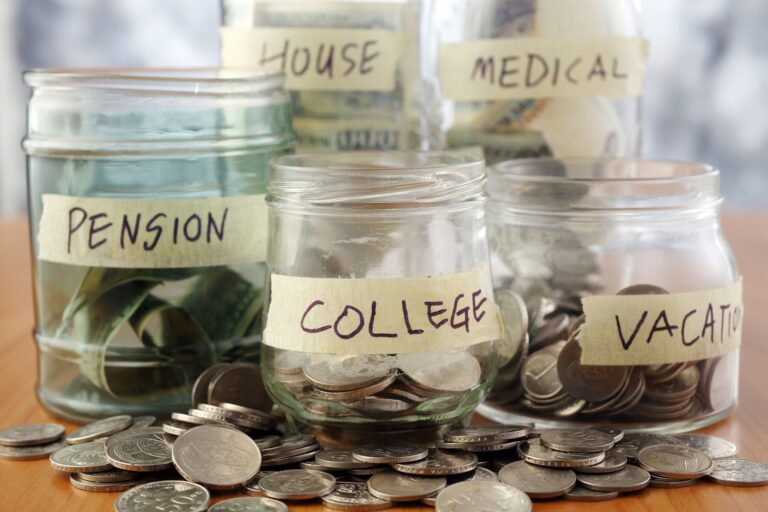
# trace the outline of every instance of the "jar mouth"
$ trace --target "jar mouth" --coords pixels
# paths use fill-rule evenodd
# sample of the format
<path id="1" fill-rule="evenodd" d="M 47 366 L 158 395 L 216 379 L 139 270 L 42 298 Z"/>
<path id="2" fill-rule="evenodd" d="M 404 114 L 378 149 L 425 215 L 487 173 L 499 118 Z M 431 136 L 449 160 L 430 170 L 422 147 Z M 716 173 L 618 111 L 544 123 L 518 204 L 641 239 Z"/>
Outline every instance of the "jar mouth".
<path id="1" fill-rule="evenodd" d="M 315 153 L 283 156 L 273 161 L 270 166 L 267 201 L 274 206 L 285 208 L 343 209 L 352 208 L 369 210 L 417 209 L 431 206 L 454 207 L 459 208 L 485 200 L 484 187 L 486 180 L 484 159 L 463 152 L 441 151 L 359 151 L 355 152 Z"/>
<path id="2" fill-rule="evenodd" d="M 571 158 L 567 159 L 545 158 L 513 160 L 499 163 L 489 169 L 489 193 L 491 201 L 501 203 L 506 206 L 525 210 L 566 211 L 615 211 L 689 209 L 715 208 L 722 200 L 719 191 L 719 171 L 707 164 L 669 160 Z"/>
<path id="3" fill-rule="evenodd" d="M 119 91 L 131 91 L 158 94 L 211 96 L 245 95 L 280 90 L 286 81 L 283 73 L 244 68 L 226 68 L 202 67 L 200 68 L 59 68 L 35 69 L 23 72 L 23 78 L 26 84 L 33 88 L 46 87 L 72 87 Z"/>

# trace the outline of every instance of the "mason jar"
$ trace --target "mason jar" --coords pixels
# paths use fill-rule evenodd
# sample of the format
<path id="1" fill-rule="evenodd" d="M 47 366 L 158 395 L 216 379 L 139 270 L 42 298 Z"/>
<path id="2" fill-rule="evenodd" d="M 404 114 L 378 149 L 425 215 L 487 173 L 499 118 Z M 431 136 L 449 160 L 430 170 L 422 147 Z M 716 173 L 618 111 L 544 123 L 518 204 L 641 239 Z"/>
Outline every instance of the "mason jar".
<path id="1" fill-rule="evenodd" d="M 288 99 L 281 75 L 213 69 L 182 70 L 56 69 L 26 72 L 24 79 L 33 90 L 29 105 L 29 130 L 23 145 L 27 153 L 36 317 L 35 337 L 39 351 L 38 395 L 45 406 L 58 415 L 77 420 L 119 413 L 166 415 L 189 406 L 191 386 L 199 372 L 216 361 L 257 360 L 264 292 L 267 218 L 264 201 L 267 161 L 290 151 L 294 143 Z"/>
<path id="2" fill-rule="evenodd" d="M 639 150 L 641 119 L 641 102 L 647 43 L 642 37 L 635 0 L 426 0 L 432 7 L 429 19 L 423 22 L 433 28 L 424 43 L 424 103 L 431 106 L 430 140 L 433 146 L 454 148 L 480 146 L 489 164 L 511 159 L 542 157 L 599 157 L 636 156 Z"/>
<path id="3" fill-rule="evenodd" d="M 221 55 L 224 66 L 256 66 L 286 73 L 286 87 L 292 96 L 299 151 L 322 151 L 416 149 L 421 147 L 421 122 L 418 109 L 419 77 L 419 37 L 421 0 L 315 0 L 303 1 L 269 0 L 222 0 Z"/>
<path id="4" fill-rule="evenodd" d="M 271 163 L 267 197 L 270 219 L 268 306 L 261 365 L 266 387 L 297 429 L 311 429 L 327 446 L 370 442 L 370 436 L 411 432 L 414 440 L 431 441 L 441 427 L 465 420 L 486 395 L 496 370 L 495 341 L 501 337 L 500 317 L 493 298 L 485 227 L 484 162 L 477 157 L 451 152 L 355 152 L 285 156 Z"/>
<path id="5" fill-rule="evenodd" d="M 707 425 L 726 417 L 737 404 L 739 356 L 743 312 L 740 275 L 720 227 L 719 173 L 707 165 L 681 162 L 622 159 L 600 161 L 543 159 L 502 162 L 489 170 L 489 233 L 495 294 L 505 325 L 505 340 L 500 349 L 500 373 L 493 390 L 481 410 L 484 415 L 503 422 L 535 419 L 539 425 L 609 424 L 632 430 L 687 431 Z"/>

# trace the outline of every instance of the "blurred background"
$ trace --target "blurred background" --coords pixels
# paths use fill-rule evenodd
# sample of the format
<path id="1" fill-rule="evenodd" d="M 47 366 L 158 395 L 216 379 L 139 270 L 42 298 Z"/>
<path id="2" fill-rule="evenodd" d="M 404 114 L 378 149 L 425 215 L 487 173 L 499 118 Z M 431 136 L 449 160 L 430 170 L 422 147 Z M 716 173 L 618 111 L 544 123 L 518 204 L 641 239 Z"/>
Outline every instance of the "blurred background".
<path id="1" fill-rule="evenodd" d="M 728 209 L 768 208 L 768 173 L 764 172 L 764 162 L 768 162 L 768 113 L 762 111 L 768 87 L 768 2 L 749 0 L 639 0 L 645 34 L 652 43 L 645 88 L 643 154 L 648 157 L 681 159 L 707 162 L 722 170 L 722 187 Z M 25 131 L 25 107 L 28 92 L 21 80 L 22 69 L 53 66 L 184 66 L 215 65 L 218 61 L 219 0 L 0 0 L 0 216 L 22 214 L 25 209 L 25 162 L 19 143 Z"/>

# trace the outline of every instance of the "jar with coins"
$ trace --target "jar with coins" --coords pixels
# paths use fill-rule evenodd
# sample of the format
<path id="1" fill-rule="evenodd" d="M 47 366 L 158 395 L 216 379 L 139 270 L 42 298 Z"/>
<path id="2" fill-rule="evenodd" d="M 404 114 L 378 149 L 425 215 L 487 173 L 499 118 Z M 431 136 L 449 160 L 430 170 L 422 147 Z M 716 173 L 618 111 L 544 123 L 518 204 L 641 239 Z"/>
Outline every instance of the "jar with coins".
<path id="1" fill-rule="evenodd" d="M 493 391 L 481 409 L 484 415 L 508 423 L 531 417 L 539 425 L 593 424 L 608 423 L 636 430 L 649 429 L 679 431 L 695 429 L 726 417 L 736 405 L 742 316 L 741 279 L 720 227 L 719 171 L 694 163 L 622 159 L 602 161 L 542 159 L 509 161 L 497 164 L 489 172 L 489 233 L 495 294 L 505 325 L 505 338 L 500 347 L 500 372 Z"/>
<path id="2" fill-rule="evenodd" d="M 262 355 L 262 369 L 267 389 L 298 429 L 308 427 L 327 444 L 370 443 L 372 433 L 418 432 L 430 441 L 441 426 L 464 421 L 488 392 L 497 362 L 495 343 L 502 335 L 501 319 L 493 298 L 485 227 L 484 162 L 477 157 L 451 152 L 354 152 L 298 155 L 279 158 L 271 164 L 267 199 L 270 217 L 268 308 Z"/>
<path id="3" fill-rule="evenodd" d="M 481 146 L 489 164 L 509 159 L 541 157 L 611 157 L 636 155 L 639 148 L 640 112 L 646 45 L 640 34 L 636 3 L 629 0 L 443 0 L 431 2 L 430 25 L 434 28 L 424 42 L 428 72 L 425 76 L 423 103 L 439 114 L 429 126 L 433 128 L 429 136 L 433 144 L 455 148 L 469 146 Z"/>
<path id="4" fill-rule="evenodd" d="M 38 394 L 43 404 L 56 414 L 77 420 L 120 413 L 164 415 L 188 407 L 191 387 L 199 373 L 217 361 L 257 360 L 261 335 L 267 234 L 265 192 L 267 162 L 273 157 L 291 152 L 295 140 L 290 121 L 290 106 L 281 75 L 240 70 L 206 69 L 165 70 L 89 69 L 29 71 L 24 78 L 33 91 L 29 106 L 29 130 L 23 146 L 27 151 L 36 313 L 36 339 L 39 350 Z"/>

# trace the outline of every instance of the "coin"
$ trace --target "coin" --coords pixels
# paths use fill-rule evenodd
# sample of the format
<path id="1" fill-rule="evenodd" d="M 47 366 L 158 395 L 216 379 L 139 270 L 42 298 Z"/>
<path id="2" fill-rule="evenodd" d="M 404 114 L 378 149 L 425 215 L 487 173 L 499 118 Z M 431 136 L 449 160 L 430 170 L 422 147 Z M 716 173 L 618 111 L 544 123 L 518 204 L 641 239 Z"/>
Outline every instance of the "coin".
<path id="1" fill-rule="evenodd" d="M 696 478 L 692 479 L 678 480 L 680 479 L 672 479 L 651 475 L 650 485 L 651 487 L 668 488 L 677 488 L 690 486 L 698 483 L 699 479 Z"/>
<path id="2" fill-rule="evenodd" d="M 526 438 L 531 429 L 526 425 L 510 425 L 506 426 L 482 426 L 451 430 L 443 436 L 446 442 L 468 443 L 484 442 L 522 439 Z"/>
<path id="3" fill-rule="evenodd" d="M 439 493 L 435 501 L 436 512 L 498 511 L 513 512 L 530 512 L 532 508 L 532 503 L 529 497 L 522 491 L 505 483 L 479 480 L 475 481 L 471 480 L 449 486 Z"/>
<path id="4" fill-rule="evenodd" d="M 162 428 L 163 432 L 172 435 L 177 436 L 181 434 L 193 426 L 194 425 L 178 421 L 170 420 L 163 423 Z"/>
<path id="5" fill-rule="evenodd" d="M 368 386 L 382 379 L 393 372 L 398 364 L 396 356 L 375 354 L 367 355 L 355 355 L 343 356 L 322 354 L 315 357 L 310 364 L 306 365 L 303 369 L 304 376 L 316 387 L 326 391 L 348 391 Z"/>
<path id="6" fill-rule="evenodd" d="M 719 484 L 732 486 L 747 487 L 768 485 L 768 464 L 743 459 L 731 458 L 715 460 L 712 472 L 708 475 L 708 479 Z"/>
<path id="7" fill-rule="evenodd" d="M 0 430 L 0 445 L 12 447 L 21 447 L 50 444 L 55 442 L 63 436 L 65 430 L 63 426 L 56 424 L 45 423 L 41 424 L 27 424 Z"/>
<path id="8" fill-rule="evenodd" d="M 565 498 L 572 501 L 591 502 L 607 501 L 615 498 L 619 496 L 619 493 L 615 491 L 609 492 L 596 491 L 581 486 L 577 486 L 565 494 Z"/>
<path id="9" fill-rule="evenodd" d="M 647 470 L 632 465 L 627 465 L 621 470 L 614 472 L 602 474 L 593 474 L 577 473 L 577 480 L 580 485 L 589 489 L 597 491 L 608 492 L 614 491 L 619 492 L 629 492 L 639 490 L 648 486 L 651 477 Z"/>
<path id="10" fill-rule="evenodd" d="M 463 443 L 463 449 L 467 451 L 478 453 L 497 452 L 516 448 L 520 445 L 522 441 L 517 440 L 515 441 L 510 441 L 491 444 L 483 443 Z"/>
<path id="11" fill-rule="evenodd" d="M 172 467 L 170 446 L 164 440 L 162 427 L 148 427 L 143 429 L 132 429 L 109 437 L 106 443 L 106 456 L 110 463 L 117 468 L 132 471 L 147 472 L 158 471 Z"/>
<path id="12" fill-rule="evenodd" d="M 551 352 L 542 350 L 535 353 L 529 357 L 523 365 L 521 381 L 524 389 L 526 393 L 534 397 L 541 398 L 546 398 L 555 396 L 563 390 L 562 383 L 558 375 L 557 365 L 558 359 L 557 355 Z"/>
<path id="13" fill-rule="evenodd" d="M 349 402 L 343 402 L 344 405 L 361 413 L 366 413 L 369 415 L 378 414 L 388 415 L 388 413 L 405 411 L 413 408 L 413 404 L 400 399 L 386 398 L 378 396 L 368 396 Z"/>
<path id="14" fill-rule="evenodd" d="M 481 372 L 480 364 L 474 356 L 462 350 L 463 351 L 439 352 L 424 352 L 403 354 L 398 357 L 398 365 L 404 374 L 417 385 L 429 390 L 454 393 L 464 392 L 470 390 L 480 382 Z"/>
<path id="15" fill-rule="evenodd" d="M 302 435 L 298 434 L 296 435 L 286 436 L 281 439 L 278 445 L 273 447 L 262 450 L 262 456 L 267 457 L 277 454 L 316 444 L 316 441 L 314 437 L 310 435 Z"/>
<path id="16" fill-rule="evenodd" d="M 211 380 L 220 372 L 230 365 L 226 363 L 219 363 L 208 368 L 200 374 L 193 385 L 191 394 L 192 406 L 196 408 L 199 403 L 209 402 L 208 390 Z"/>
<path id="17" fill-rule="evenodd" d="M 181 423 L 185 423 L 191 425 L 221 424 L 225 422 L 212 420 L 205 418 L 177 412 L 173 412 L 171 415 L 172 419 Z"/>
<path id="18" fill-rule="evenodd" d="M 540 440 L 541 445 L 555 450 L 567 452 L 589 453 L 600 452 L 610 449 L 614 444 L 614 440 L 612 435 L 602 432 L 590 429 L 554 429 L 541 432 Z"/>
<path id="19" fill-rule="evenodd" d="M 643 448 L 654 445 L 665 444 L 677 444 L 682 445 L 682 442 L 668 435 L 649 433 L 630 433 L 625 435 L 624 439 L 615 445 L 613 450 L 626 456 L 630 462 L 636 461 L 638 452 Z"/>
<path id="20" fill-rule="evenodd" d="M 623 430 L 617 428 L 611 427 L 596 426 L 591 429 L 596 430 L 610 434 L 614 439 L 614 443 L 618 443 L 623 439 L 625 434 Z"/>
<path id="21" fill-rule="evenodd" d="M 528 314 L 525 303 L 521 297 L 513 292 L 508 290 L 499 290 L 494 292 L 495 300 L 502 317 L 504 329 L 504 338 L 499 344 L 498 348 L 500 359 L 499 366 L 502 367 L 519 355 L 528 330 Z"/>
<path id="22" fill-rule="evenodd" d="M 120 495 L 115 503 L 115 512 L 152 512 L 160 510 L 182 510 L 180 504 L 183 504 L 184 512 L 206 512 L 211 494 L 201 485 L 184 481 L 167 480 L 167 481 L 152 482 L 136 486 Z"/>
<path id="23" fill-rule="evenodd" d="M 679 479 L 699 478 L 708 475 L 713 469 L 713 460 L 704 452 L 686 446 L 676 445 L 656 445 L 646 447 L 639 451 L 637 456 L 640 466 L 652 474 L 663 477 Z"/>
<path id="24" fill-rule="evenodd" d="M 228 366 L 213 376 L 208 387 L 208 402 L 215 405 L 222 402 L 232 403 L 263 411 L 271 411 L 273 403 L 264 386 L 259 365 L 247 363 L 236 363 Z"/>
<path id="25" fill-rule="evenodd" d="M 319 452 L 315 457 L 315 462 L 324 467 L 336 469 L 354 469 L 371 468 L 377 465 L 370 463 L 360 461 L 354 458 L 352 450 L 346 449 L 327 449 Z"/>
<path id="26" fill-rule="evenodd" d="M 380 499 L 400 502 L 401 501 L 418 501 L 430 496 L 442 490 L 447 484 L 447 480 L 443 477 L 429 477 L 410 475 L 397 472 L 393 470 L 386 470 L 372 476 L 368 481 L 369 492 Z"/>
<path id="27" fill-rule="evenodd" d="M 668 294 L 669 292 L 663 288 L 654 285 L 648 284 L 636 284 L 627 287 L 619 291 L 616 295 L 651 295 Z"/>
<path id="28" fill-rule="evenodd" d="M 624 366 L 587 366 L 580 363 L 582 349 L 573 335 L 560 353 L 557 364 L 557 373 L 565 390 L 573 397 L 590 402 L 596 402 L 608 399 L 618 393 L 630 372 L 630 367 Z"/>
<path id="29" fill-rule="evenodd" d="M 628 461 L 626 456 L 614 450 L 608 450 L 606 453 L 605 459 L 599 463 L 592 465 L 579 468 L 577 472 L 582 473 L 600 474 L 609 473 L 621 470 L 627 465 Z"/>
<path id="30" fill-rule="evenodd" d="M 572 470 L 542 467 L 530 464 L 524 461 L 517 461 L 502 467 L 498 476 L 501 482 L 508 484 L 521 490 L 531 497 L 544 499 L 561 496 L 572 489 L 576 483 L 576 475 Z"/>
<path id="31" fill-rule="evenodd" d="M 224 403 L 218 406 L 204 403 L 198 404 L 198 411 L 205 411 L 223 419 L 223 421 L 236 423 L 245 426 L 252 426 L 256 424 L 255 428 L 270 427 L 276 425 L 276 420 L 270 414 L 244 407 L 237 407 L 236 411 L 232 404 Z M 228 407 L 223 407 L 224 404 L 228 405 Z"/>
<path id="32" fill-rule="evenodd" d="M 680 441 L 688 447 L 697 449 L 709 455 L 712 459 L 725 458 L 732 458 L 738 453 L 738 449 L 735 444 L 719 437 L 701 434 L 677 434 L 672 437 Z"/>
<path id="33" fill-rule="evenodd" d="M 336 484 L 335 477 L 325 472 L 302 469 L 292 469 L 272 473 L 261 478 L 258 483 L 262 493 L 266 496 L 279 499 L 306 500 L 324 496 L 332 492 Z"/>
<path id="34" fill-rule="evenodd" d="M 472 453 L 467 452 L 447 451 L 435 449 L 429 449 L 427 457 L 423 460 L 414 462 L 393 464 L 393 469 L 400 472 L 421 475 L 452 475 L 470 472 L 476 468 L 478 460 L 477 456 Z"/>
<path id="35" fill-rule="evenodd" d="M 136 481 L 97 482 L 96 482 L 83 479 L 81 474 L 70 474 L 70 484 L 74 487 L 81 490 L 92 492 L 120 492 L 125 491 L 137 485 Z"/>
<path id="36" fill-rule="evenodd" d="M 264 422 L 273 424 L 277 424 L 277 418 L 270 413 L 236 404 L 225 402 L 221 402 L 217 405 L 223 409 L 247 415 L 246 417 L 251 416 L 257 416 Z"/>
<path id="37" fill-rule="evenodd" d="M 172 461 L 178 472 L 187 480 L 201 484 L 209 488 L 220 490 L 237 488 L 255 477 L 260 469 L 262 460 L 260 450 L 254 441 L 244 433 L 224 426 L 206 425 L 192 428 L 180 435 L 172 446 Z"/>
<path id="38" fill-rule="evenodd" d="M 120 415 L 97 421 L 84 426 L 68 434 L 65 439 L 69 444 L 73 444 L 89 442 L 124 430 L 130 427 L 133 421 L 130 415 Z"/>
<path id="39" fill-rule="evenodd" d="M 274 458 L 275 459 L 264 460 L 262 463 L 262 467 L 268 467 L 277 469 L 284 466 L 309 460 L 312 460 L 319 451 L 320 450 L 314 449 L 308 452 L 291 456 Z"/>
<path id="40" fill-rule="evenodd" d="M 151 416 L 147 415 L 148 416 L 138 416 L 132 418 L 132 423 L 130 428 L 143 428 L 152 426 L 155 422 L 157 418 L 155 416 Z"/>
<path id="41" fill-rule="evenodd" d="M 215 504 L 208 509 L 208 512 L 288 512 L 287 505 L 279 501 L 265 497 L 241 497 L 224 500 Z"/>
<path id="42" fill-rule="evenodd" d="M 92 472 L 105 471 L 113 468 L 107 458 L 104 444 L 99 442 L 89 442 L 68 446 L 51 453 L 49 460 L 52 467 L 57 470 L 70 473 L 81 472 Z"/>
<path id="43" fill-rule="evenodd" d="M 142 475 L 139 473 L 127 471 L 119 469 L 111 469 L 111 470 L 89 473 L 82 472 L 78 473 L 81 479 L 86 481 L 98 483 L 105 483 L 122 482 L 139 479 Z"/>
<path id="44" fill-rule="evenodd" d="M 562 452 L 554 450 L 541 446 L 539 439 L 530 439 L 521 443 L 518 447 L 518 453 L 521 458 L 529 463 L 548 467 L 575 468 L 593 465 L 602 461 L 605 457 L 605 452 L 583 454 Z"/>
<path id="45" fill-rule="evenodd" d="M 498 476 L 496 473 L 486 468 L 481 467 L 477 467 L 474 471 L 472 475 L 468 480 L 482 480 L 499 481 Z"/>
<path id="46" fill-rule="evenodd" d="M 11 447 L 0 444 L 0 459 L 13 460 L 32 460 L 48 458 L 50 454 L 67 446 L 66 442 L 62 440 L 53 443 L 42 445 L 37 445 L 22 447 Z"/>
<path id="47" fill-rule="evenodd" d="M 392 507 L 392 501 L 379 499 L 372 494 L 371 495 L 366 482 L 338 482 L 332 493 L 322 497 L 323 506 L 330 509 L 347 511 L 364 512 L 382 510 Z"/>
<path id="48" fill-rule="evenodd" d="M 376 446 L 370 446 L 359 448 L 353 450 L 353 457 L 357 460 L 370 463 L 379 464 L 406 463 L 421 460 L 427 457 L 428 453 L 428 449 L 415 445 L 402 444 L 400 445 Z"/>
<path id="49" fill-rule="evenodd" d="M 326 391 L 315 388 L 313 392 L 316 396 L 329 400 L 338 401 L 346 401 L 364 398 L 380 392 L 386 389 L 397 379 L 397 373 L 392 373 L 387 376 L 366 386 L 346 391 Z"/>

